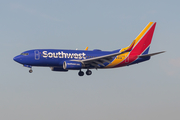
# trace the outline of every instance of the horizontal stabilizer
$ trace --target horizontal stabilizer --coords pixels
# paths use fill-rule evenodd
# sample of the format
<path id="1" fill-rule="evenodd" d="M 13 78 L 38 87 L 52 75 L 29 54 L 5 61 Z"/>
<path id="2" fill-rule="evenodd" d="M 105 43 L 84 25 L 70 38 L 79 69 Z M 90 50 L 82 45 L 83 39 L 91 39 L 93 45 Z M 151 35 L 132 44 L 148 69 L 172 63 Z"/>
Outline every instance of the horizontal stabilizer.
<path id="1" fill-rule="evenodd" d="M 151 56 L 163 53 L 166 51 L 162 51 L 160 52 L 153 53 L 149 54 L 141 55 L 138 57 L 144 57 Z"/>

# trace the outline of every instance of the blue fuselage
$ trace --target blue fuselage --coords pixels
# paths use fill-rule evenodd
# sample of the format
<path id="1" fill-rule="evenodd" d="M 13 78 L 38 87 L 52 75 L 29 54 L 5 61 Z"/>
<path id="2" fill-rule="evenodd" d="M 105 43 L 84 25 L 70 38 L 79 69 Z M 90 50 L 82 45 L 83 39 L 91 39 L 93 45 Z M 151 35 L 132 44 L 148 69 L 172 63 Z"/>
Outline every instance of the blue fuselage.
<path id="1" fill-rule="evenodd" d="M 14 58 L 15 61 L 19 63 L 24 65 L 35 66 L 51 66 L 49 67 L 58 66 L 63 66 L 63 62 L 69 60 L 78 60 L 89 59 L 94 57 L 103 56 L 101 55 L 106 55 L 119 51 L 119 50 L 108 52 L 110 51 L 104 51 L 96 50 L 92 51 L 78 50 L 70 50 L 52 49 L 34 49 L 36 50 L 32 50 L 26 51 L 19 55 L 15 57 Z"/>

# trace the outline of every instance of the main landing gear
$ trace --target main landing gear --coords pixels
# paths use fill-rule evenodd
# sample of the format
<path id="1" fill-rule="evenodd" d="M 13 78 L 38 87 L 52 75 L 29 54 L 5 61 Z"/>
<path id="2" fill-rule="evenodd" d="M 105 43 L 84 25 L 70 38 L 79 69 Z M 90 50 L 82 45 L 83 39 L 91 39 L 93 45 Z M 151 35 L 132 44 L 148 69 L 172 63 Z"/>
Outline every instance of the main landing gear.
<path id="1" fill-rule="evenodd" d="M 91 75 L 92 73 L 92 71 L 88 69 L 86 72 L 86 75 Z"/>
<path id="2" fill-rule="evenodd" d="M 84 72 L 80 70 L 78 74 L 79 76 L 83 76 L 84 74 Z"/>
<path id="3" fill-rule="evenodd" d="M 86 72 L 86 76 L 87 74 L 88 76 L 92 74 L 92 71 L 88 69 Z M 80 70 L 78 74 L 79 76 L 83 76 L 84 74 L 84 72 Z"/>

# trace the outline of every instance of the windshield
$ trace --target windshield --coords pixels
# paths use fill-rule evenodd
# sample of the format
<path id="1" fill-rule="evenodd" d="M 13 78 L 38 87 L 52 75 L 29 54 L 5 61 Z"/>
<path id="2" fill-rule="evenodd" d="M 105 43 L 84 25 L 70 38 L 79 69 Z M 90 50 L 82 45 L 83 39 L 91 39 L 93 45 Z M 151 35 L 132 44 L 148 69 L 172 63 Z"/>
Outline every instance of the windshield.
<path id="1" fill-rule="evenodd" d="M 30 54 L 28 53 L 22 53 L 19 55 L 23 55 L 26 56 Z"/>

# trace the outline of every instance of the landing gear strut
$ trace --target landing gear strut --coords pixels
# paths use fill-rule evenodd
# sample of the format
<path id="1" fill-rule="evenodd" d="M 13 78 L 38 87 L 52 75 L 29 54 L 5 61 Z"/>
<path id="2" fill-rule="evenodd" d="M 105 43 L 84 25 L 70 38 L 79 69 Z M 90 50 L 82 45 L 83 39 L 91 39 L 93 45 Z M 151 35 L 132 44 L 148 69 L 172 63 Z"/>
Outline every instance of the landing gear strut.
<path id="1" fill-rule="evenodd" d="M 84 74 L 84 72 L 80 70 L 78 74 L 79 76 L 83 76 Z"/>
<path id="2" fill-rule="evenodd" d="M 86 75 L 91 75 L 92 73 L 92 71 L 88 69 L 86 72 Z"/>

